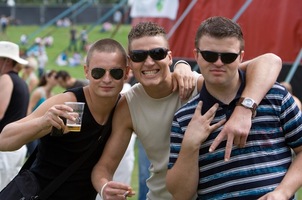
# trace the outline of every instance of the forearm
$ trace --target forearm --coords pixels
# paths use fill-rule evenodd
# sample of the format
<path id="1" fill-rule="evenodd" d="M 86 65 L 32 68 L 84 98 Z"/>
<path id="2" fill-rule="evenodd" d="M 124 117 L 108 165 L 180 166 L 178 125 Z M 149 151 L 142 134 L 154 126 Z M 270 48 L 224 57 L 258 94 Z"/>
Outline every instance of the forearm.
<path id="1" fill-rule="evenodd" d="M 268 91 L 273 85 L 276 81 L 278 77 L 282 67 L 282 63 L 281 59 L 277 56 L 273 54 L 269 53 L 267 53 L 247 62 L 243 63 L 243 67 L 248 65 L 248 67 L 246 67 L 246 85 L 244 90 L 242 94 L 242 96 L 247 97 L 249 97 L 255 100 L 258 105 Z"/>
<path id="2" fill-rule="evenodd" d="M 92 173 L 91 174 L 91 178 L 93 186 L 97 192 L 101 194 L 101 191 L 103 187 L 107 182 L 111 181 L 113 177 L 113 173 L 111 173 L 105 168 L 101 166 L 96 165 L 93 169 Z"/>
<path id="3" fill-rule="evenodd" d="M 43 127 L 40 122 L 39 119 L 33 119 L 26 122 L 17 122 L 11 123 L 6 126 L 5 126 L 0 135 L 0 151 L 12 151 L 16 150 L 20 148 L 25 144 L 44 135 L 49 132 L 51 127 Z"/>
<path id="4" fill-rule="evenodd" d="M 299 153 L 295 158 L 292 163 L 288 171 L 285 176 L 281 182 L 275 190 L 276 191 L 282 191 L 282 193 L 286 195 L 288 199 L 294 195 L 301 186 L 302 188 L 302 171 L 301 167 L 302 163 L 302 153 Z"/>
<path id="5" fill-rule="evenodd" d="M 172 195 L 174 199 L 175 200 L 181 200 L 192 199 L 192 197 L 196 194 L 197 190 L 199 174 L 198 157 L 198 150 L 194 151 L 188 150 L 182 147 L 182 149 L 176 162 L 174 166 L 169 170 L 168 171 L 166 179 L 167 184 L 167 188 Z"/>

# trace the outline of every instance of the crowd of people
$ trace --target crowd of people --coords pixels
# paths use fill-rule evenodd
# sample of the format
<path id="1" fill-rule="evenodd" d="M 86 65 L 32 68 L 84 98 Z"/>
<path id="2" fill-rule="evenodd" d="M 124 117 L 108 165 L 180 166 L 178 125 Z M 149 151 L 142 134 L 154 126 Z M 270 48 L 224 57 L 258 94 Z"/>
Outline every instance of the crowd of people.
<path id="1" fill-rule="evenodd" d="M 193 72 L 190 65 L 182 60 L 174 63 L 167 36 L 165 30 L 154 22 L 142 22 L 132 27 L 128 35 L 128 53 L 117 40 L 107 38 L 95 41 L 88 49 L 83 69 L 86 80 L 81 80 L 71 76 L 67 71 L 45 70 L 45 64 L 41 67 L 34 52 L 25 59 L 20 57 L 19 45 L 11 42 L 0 41 L 0 94 L 3 98 L 0 102 L 0 160 L 3 161 L 0 167 L 0 190 L 4 188 L 20 169 L 26 158 L 37 148 L 39 152 L 29 170 L 36 176 L 42 190 L 63 171 L 89 150 L 92 141 L 100 141 L 97 148 L 81 167 L 54 191 L 49 198 L 57 200 L 64 199 L 125 199 L 138 194 L 140 200 L 169 199 L 267 199 L 271 198 L 294 199 L 295 192 L 302 186 L 302 178 L 299 172 L 302 129 L 302 120 L 301 111 L 290 90 L 276 82 L 282 65 L 280 58 L 274 54 L 268 53 L 244 62 L 244 39 L 239 25 L 224 17 L 210 17 L 201 23 L 196 33 L 194 55 L 201 73 Z M 71 114 L 71 108 L 65 105 L 67 101 L 85 103 L 81 132 L 70 132 L 63 119 L 75 120 Z M 134 159 L 134 143 L 139 140 L 139 167 L 142 174 L 138 192 L 134 191 L 131 182 Z M 69 51 L 77 51 L 74 41 L 76 37 L 76 30 L 71 26 Z M 57 85 L 65 89 L 63 93 L 53 94 L 52 90 Z M 51 135 L 53 128 L 60 129 L 62 133 L 59 137 Z M 132 87 L 129 83 L 133 76 L 137 82 Z M 43 48 L 39 48 L 38 53 L 43 53 Z M 295 158 L 291 159 L 294 151 Z"/>

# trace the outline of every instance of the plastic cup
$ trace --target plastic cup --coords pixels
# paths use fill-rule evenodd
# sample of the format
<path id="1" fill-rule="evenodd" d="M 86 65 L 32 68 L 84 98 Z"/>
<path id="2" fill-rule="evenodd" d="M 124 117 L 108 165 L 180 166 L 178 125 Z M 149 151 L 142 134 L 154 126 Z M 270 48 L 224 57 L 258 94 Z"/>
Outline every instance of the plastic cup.
<path id="1" fill-rule="evenodd" d="M 83 102 L 65 102 L 65 104 L 73 109 L 73 112 L 71 112 L 67 113 L 75 117 L 77 119 L 74 121 L 67 119 L 66 124 L 68 131 L 73 132 L 80 132 L 81 130 L 82 119 L 83 115 L 84 107 L 85 103 Z"/>

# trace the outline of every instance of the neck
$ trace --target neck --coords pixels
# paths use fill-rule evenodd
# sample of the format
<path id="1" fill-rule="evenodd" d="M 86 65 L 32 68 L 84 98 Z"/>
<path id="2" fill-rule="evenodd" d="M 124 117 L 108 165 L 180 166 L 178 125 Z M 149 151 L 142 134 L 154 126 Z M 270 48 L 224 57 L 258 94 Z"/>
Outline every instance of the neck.
<path id="1" fill-rule="evenodd" d="M 99 124 L 103 125 L 106 123 L 110 113 L 111 113 L 111 111 L 115 105 L 118 99 L 118 95 L 117 95 L 113 97 L 104 98 L 95 96 L 93 92 L 91 92 L 89 87 L 84 87 L 84 92 L 87 103 L 90 110 L 94 118 Z"/>
<path id="2" fill-rule="evenodd" d="M 205 84 L 208 91 L 211 95 L 220 101 L 226 104 L 229 104 L 235 97 L 240 87 L 241 82 L 238 76 L 238 80 L 237 78 L 233 80 L 228 84 L 223 85 L 223 84 L 216 84 L 207 83 L 207 81 L 205 81 Z"/>
<path id="3" fill-rule="evenodd" d="M 149 86 L 143 85 L 144 89 L 149 96 L 155 99 L 159 99 L 168 96 L 173 93 L 173 88 L 172 75 L 168 78 L 167 78 L 163 81 L 157 84 L 156 84 Z"/>

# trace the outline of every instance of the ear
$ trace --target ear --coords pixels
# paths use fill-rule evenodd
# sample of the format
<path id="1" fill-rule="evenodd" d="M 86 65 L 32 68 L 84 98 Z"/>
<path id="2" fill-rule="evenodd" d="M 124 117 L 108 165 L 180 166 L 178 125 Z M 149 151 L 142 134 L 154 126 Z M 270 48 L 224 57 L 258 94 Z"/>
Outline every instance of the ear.
<path id="1" fill-rule="evenodd" d="M 84 66 L 84 70 L 85 78 L 89 80 L 89 77 L 88 79 L 89 75 L 89 67 L 86 66 L 86 63 Z"/>
<path id="2" fill-rule="evenodd" d="M 171 66 L 173 64 L 173 60 L 172 51 L 168 51 L 169 62 L 169 66 Z"/>
<path id="3" fill-rule="evenodd" d="M 130 67 L 128 66 L 126 66 L 125 74 L 124 79 L 125 82 L 128 78 L 130 69 Z"/>
<path id="4" fill-rule="evenodd" d="M 127 68 L 133 69 L 132 68 L 132 63 L 131 65 L 132 62 L 129 55 L 128 54 L 127 59 L 128 63 L 127 61 L 128 65 Z M 128 72 L 127 71 L 127 73 L 128 73 Z"/>
<path id="5" fill-rule="evenodd" d="M 240 53 L 240 62 L 243 62 L 244 53 L 245 53 L 243 49 Z"/>
<path id="6" fill-rule="evenodd" d="M 195 47 L 193 50 L 193 54 L 196 61 L 198 61 L 198 54 L 199 56 L 198 51 Z"/>

